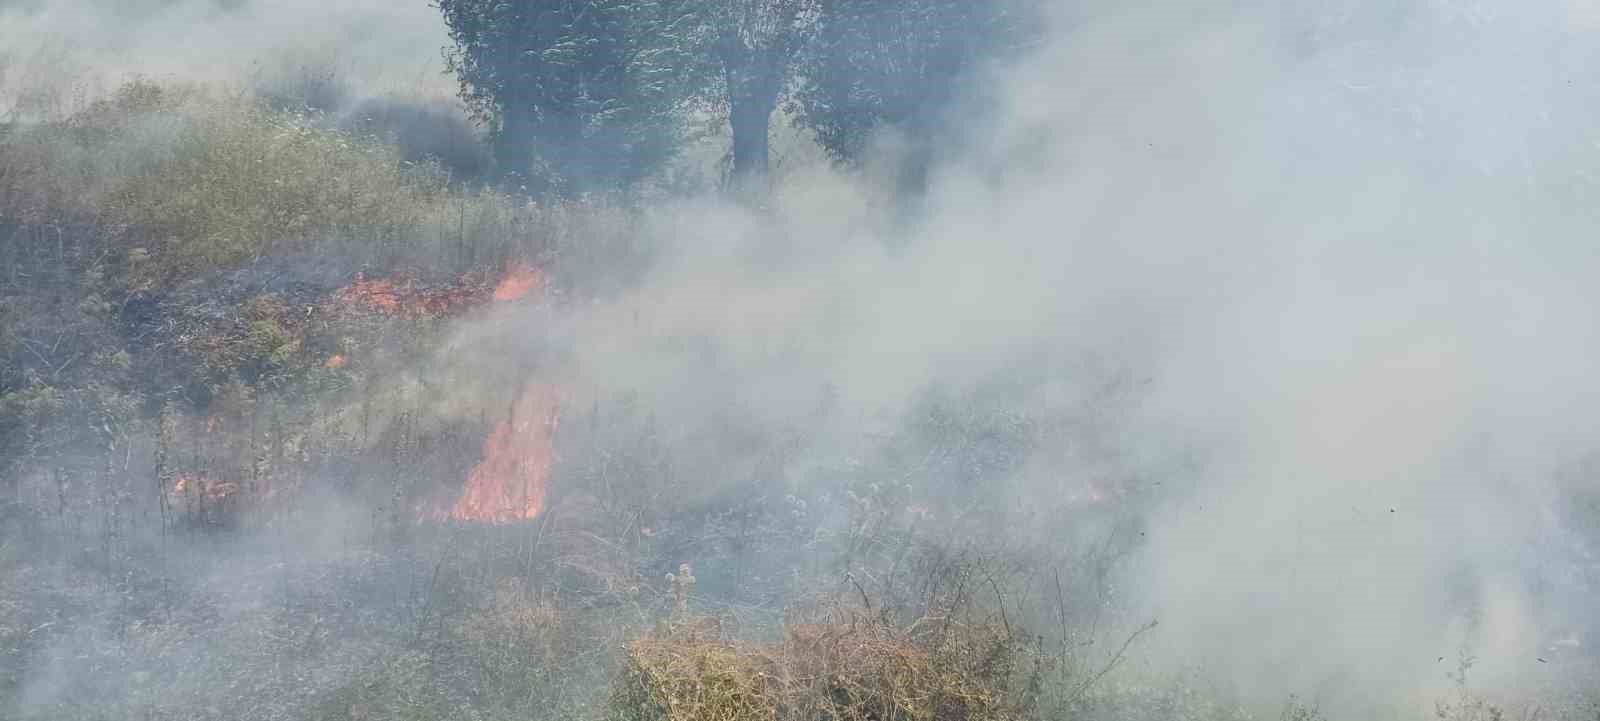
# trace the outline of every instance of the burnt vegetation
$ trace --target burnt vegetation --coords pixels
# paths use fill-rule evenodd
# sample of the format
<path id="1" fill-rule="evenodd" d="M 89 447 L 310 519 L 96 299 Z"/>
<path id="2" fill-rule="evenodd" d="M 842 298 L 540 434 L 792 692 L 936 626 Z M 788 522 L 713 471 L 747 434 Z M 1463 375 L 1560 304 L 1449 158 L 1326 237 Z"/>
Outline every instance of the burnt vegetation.
<path id="1" fill-rule="evenodd" d="M 784 386 L 791 352 L 772 340 L 769 385 L 747 384 L 739 352 L 702 337 L 650 329 L 631 300 L 670 249 L 654 226 L 667 203 L 708 196 L 760 218 L 783 187 L 784 142 L 802 144 L 841 174 L 887 162 L 886 205 L 898 211 L 923 200 L 942 145 L 989 100 L 984 75 L 1040 44 L 1040 6 L 1015 0 L 589 0 L 566 2 L 436 0 L 459 102 L 367 91 L 335 70 L 306 67 L 243 89 L 140 77 L 58 113 L 17 104 L 0 122 L 0 717 L 23 719 L 774 721 L 1022 721 L 1066 719 L 1261 719 L 1275 714 L 1190 671 L 1139 662 L 1146 644 L 1168 629 L 1123 581 L 1160 505 L 1180 496 L 1191 456 L 1137 454 L 1125 434 L 1145 379 L 1046 341 L 1004 372 L 932 384 L 870 421 L 838 422 L 835 389 Z M 1554 686 L 1532 701 L 1480 695 L 1461 656 L 1438 719 L 1600 719 L 1592 682 Z M 684 379 L 609 386 L 581 366 L 609 334 L 630 334 Z M 1592 555 L 1600 535 L 1595 493 L 1574 492 L 1567 523 Z M 1290 697 L 1281 718 L 1322 719 L 1315 703 Z M 1600 565 L 1589 555 L 1575 584 L 1600 592 Z M 1593 671 L 1591 635 L 1562 662 Z M 717 151 L 697 168 L 693 149 L 710 141 Z"/>

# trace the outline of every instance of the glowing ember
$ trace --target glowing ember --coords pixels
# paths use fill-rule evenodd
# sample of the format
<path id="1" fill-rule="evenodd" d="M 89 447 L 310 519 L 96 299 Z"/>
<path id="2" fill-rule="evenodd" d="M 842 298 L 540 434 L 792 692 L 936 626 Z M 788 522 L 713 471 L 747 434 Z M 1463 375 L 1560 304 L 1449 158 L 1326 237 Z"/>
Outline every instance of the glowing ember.
<path id="1" fill-rule="evenodd" d="M 324 364 L 324 368 L 335 369 L 343 367 L 346 363 L 346 358 L 341 354 L 336 354 L 327 359 L 327 360 Z"/>
<path id="2" fill-rule="evenodd" d="M 503 302 L 519 299 L 542 287 L 544 283 L 544 276 L 537 268 L 524 264 L 518 264 L 509 269 L 506 275 L 497 285 L 493 294 L 493 300 Z"/>
<path id="3" fill-rule="evenodd" d="M 366 306 L 388 314 L 398 313 L 402 307 L 401 293 L 402 287 L 393 280 L 367 280 L 363 274 L 358 273 L 354 281 L 348 286 L 340 290 L 335 296 L 342 302 Z"/>
<path id="4" fill-rule="evenodd" d="M 467 311 L 490 300 L 504 302 L 526 297 L 542 290 L 547 279 L 538 267 L 522 262 L 510 264 L 497 282 L 490 273 L 469 273 L 452 280 L 439 283 L 425 283 L 413 274 L 404 273 L 387 278 L 370 279 L 361 273 L 347 286 L 336 291 L 331 298 L 331 309 L 335 311 L 358 311 L 391 317 L 441 317 Z"/>
<path id="5" fill-rule="evenodd" d="M 492 431 L 484 443 L 484 458 L 470 474 L 460 498 L 448 512 L 434 515 L 453 519 L 501 523 L 534 518 L 543 510 L 546 486 L 551 470 L 554 453 L 554 436 L 559 414 L 558 398 L 552 389 L 534 383 L 526 388 L 513 405 L 510 416 Z"/>
<path id="6" fill-rule="evenodd" d="M 359 273 L 351 284 L 334 293 L 334 309 L 358 309 L 392 317 L 446 316 L 468 308 L 484 294 L 485 283 L 466 277 L 455 283 L 436 285 L 424 285 L 414 277 L 407 275 L 381 279 L 368 279 Z"/>

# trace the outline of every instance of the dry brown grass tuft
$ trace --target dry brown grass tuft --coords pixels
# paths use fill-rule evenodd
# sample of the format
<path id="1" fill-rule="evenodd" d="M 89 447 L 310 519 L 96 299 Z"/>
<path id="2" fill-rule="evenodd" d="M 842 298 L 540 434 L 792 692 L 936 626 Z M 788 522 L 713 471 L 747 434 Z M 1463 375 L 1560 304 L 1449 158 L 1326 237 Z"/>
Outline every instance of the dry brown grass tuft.
<path id="1" fill-rule="evenodd" d="M 1021 714 L 1008 693 L 1017 647 L 1002 629 L 928 620 L 901 629 L 858 614 L 836 613 L 822 623 L 788 624 L 782 641 L 769 644 L 724 640 L 711 621 L 687 619 L 668 625 L 626 646 L 622 669 L 613 683 L 612 707 L 616 717 L 630 721 L 1007 721 Z"/>

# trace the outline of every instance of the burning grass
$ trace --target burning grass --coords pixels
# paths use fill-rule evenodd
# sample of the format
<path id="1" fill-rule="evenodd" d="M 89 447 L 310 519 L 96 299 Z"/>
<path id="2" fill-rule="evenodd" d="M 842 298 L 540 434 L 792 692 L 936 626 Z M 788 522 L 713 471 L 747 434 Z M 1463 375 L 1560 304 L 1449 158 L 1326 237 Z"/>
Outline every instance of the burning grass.
<path id="1" fill-rule="evenodd" d="M 410 275 L 402 275 L 385 278 L 368 278 L 359 272 L 351 284 L 337 291 L 331 299 L 338 309 L 351 309 L 376 313 L 383 316 L 400 317 L 448 316 L 479 303 L 484 293 L 481 279 L 468 276 L 455 283 L 429 285 Z"/>
<path id="2" fill-rule="evenodd" d="M 782 643 L 743 643 L 723 639 L 713 623 L 691 620 L 673 623 L 627 645 L 622 668 L 613 685 L 612 706 L 615 718 L 630 721 L 1005 721 L 1021 718 L 1022 710 L 1009 690 L 1020 648 L 1003 629 L 926 619 L 903 629 L 858 614 L 836 614 L 824 623 L 787 625 Z"/>
<path id="3" fill-rule="evenodd" d="M 455 315 L 490 302 L 507 302 L 537 295 L 543 288 L 545 278 L 541 269 L 523 262 L 511 263 L 496 281 L 494 273 L 467 273 L 440 283 L 426 283 L 414 274 L 398 274 L 390 277 L 370 278 L 359 272 L 351 283 L 335 292 L 330 300 L 332 311 L 375 313 L 380 316 L 404 318 L 439 317 Z"/>
<path id="4" fill-rule="evenodd" d="M 554 435 L 559 419 L 559 396 L 554 388 L 543 384 L 531 383 L 525 387 L 511 407 L 508 417 L 497 424 L 484 441 L 482 459 L 469 475 L 458 499 L 451 507 L 422 511 L 422 517 L 440 521 L 448 519 L 505 523 L 536 518 L 543 510 L 547 487 L 555 456 Z"/>
<path id="5" fill-rule="evenodd" d="M 543 274 L 539 269 L 524 263 L 517 263 L 510 267 L 495 288 L 493 295 L 494 301 L 505 302 L 522 299 L 543 288 L 545 279 Z"/>

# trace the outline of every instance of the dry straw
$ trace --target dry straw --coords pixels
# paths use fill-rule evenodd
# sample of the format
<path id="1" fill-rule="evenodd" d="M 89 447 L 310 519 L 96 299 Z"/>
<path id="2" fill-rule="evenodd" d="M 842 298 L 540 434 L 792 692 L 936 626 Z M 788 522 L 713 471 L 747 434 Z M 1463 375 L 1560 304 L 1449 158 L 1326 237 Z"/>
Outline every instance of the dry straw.
<path id="1" fill-rule="evenodd" d="M 758 643 L 724 639 L 715 618 L 683 616 L 626 646 L 622 669 L 613 683 L 612 706 L 615 718 L 638 721 L 1008 721 L 1020 715 L 1007 694 L 1019 648 L 1002 628 L 926 619 L 903 629 L 860 613 L 835 611 L 820 623 L 787 624 L 782 642 Z"/>

